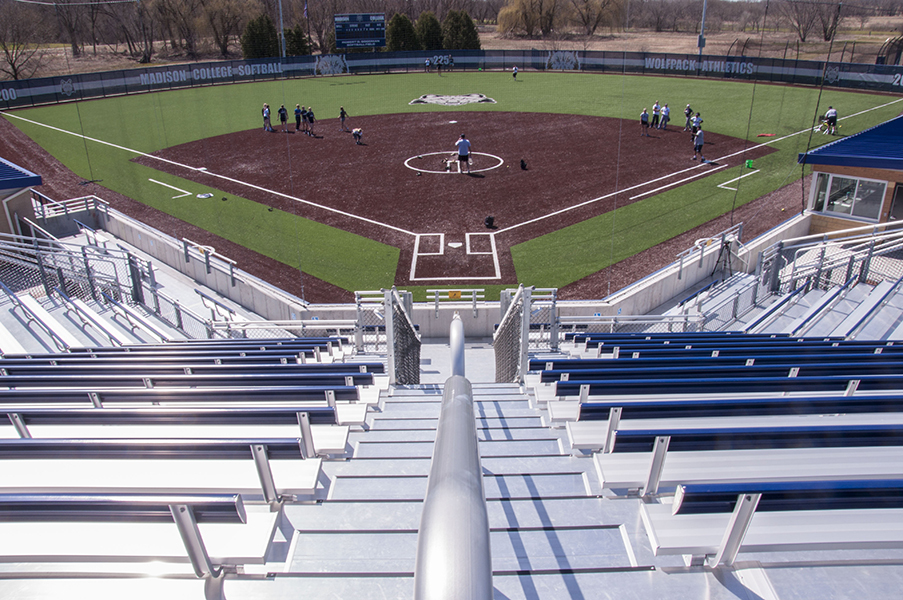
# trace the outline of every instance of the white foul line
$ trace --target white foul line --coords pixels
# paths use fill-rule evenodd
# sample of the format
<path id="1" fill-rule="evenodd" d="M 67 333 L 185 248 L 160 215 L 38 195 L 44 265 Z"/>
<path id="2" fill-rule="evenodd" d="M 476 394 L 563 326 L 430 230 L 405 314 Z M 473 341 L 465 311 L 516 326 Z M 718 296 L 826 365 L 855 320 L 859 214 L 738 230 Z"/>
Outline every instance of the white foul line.
<path id="1" fill-rule="evenodd" d="M 660 187 L 629 198 L 631 200 L 655 193 L 665 189 L 667 189 L 691 180 L 708 174 L 712 172 L 726 167 L 728 165 L 719 165 L 714 169 L 703 171 L 685 178 L 665 185 Z"/>
<path id="2" fill-rule="evenodd" d="M 737 191 L 737 188 L 728 187 L 727 184 L 733 183 L 733 182 L 741 180 L 741 179 L 754 174 L 761 171 L 757 169 L 733 179 L 730 180 L 718 185 L 717 187 L 720 188 L 733 191 Z"/>
<path id="3" fill-rule="evenodd" d="M 167 187 L 176 191 L 182 192 L 182 194 L 172 197 L 172 199 L 175 199 L 186 196 L 191 195 L 191 192 L 186 191 L 168 184 L 149 178 L 148 177 L 148 181 Z"/>
<path id="4" fill-rule="evenodd" d="M 26 122 L 117 149 L 193 171 L 199 172 L 253 189 L 267 193 L 348 217 L 410 235 L 414 237 L 414 233 L 400 228 L 336 209 L 282 193 L 271 190 L 236 179 L 214 173 L 204 168 L 193 167 L 115 144 L 38 122 L 16 115 L 4 112 L 8 116 L 16 118 Z"/>

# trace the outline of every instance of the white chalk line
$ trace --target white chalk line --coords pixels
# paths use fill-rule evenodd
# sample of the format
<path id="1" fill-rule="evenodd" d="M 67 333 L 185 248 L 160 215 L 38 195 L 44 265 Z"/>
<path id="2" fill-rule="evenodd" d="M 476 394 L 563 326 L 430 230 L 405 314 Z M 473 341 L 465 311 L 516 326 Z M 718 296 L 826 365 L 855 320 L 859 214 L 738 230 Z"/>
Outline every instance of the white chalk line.
<path id="1" fill-rule="evenodd" d="M 148 181 L 155 183 L 159 185 L 164 186 L 179 192 L 183 192 L 179 195 L 171 197 L 174 199 L 180 198 L 182 197 L 191 195 L 191 192 L 186 191 L 176 187 L 156 180 L 148 177 Z"/>

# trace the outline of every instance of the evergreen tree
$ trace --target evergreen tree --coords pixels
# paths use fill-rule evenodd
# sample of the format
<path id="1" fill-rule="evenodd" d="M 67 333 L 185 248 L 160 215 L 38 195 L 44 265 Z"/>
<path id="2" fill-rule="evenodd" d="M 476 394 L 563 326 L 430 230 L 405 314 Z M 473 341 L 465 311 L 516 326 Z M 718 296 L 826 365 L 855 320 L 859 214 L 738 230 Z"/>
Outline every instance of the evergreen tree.
<path id="1" fill-rule="evenodd" d="M 423 11 L 416 21 L 415 30 L 418 39 L 423 50 L 429 51 L 442 49 L 442 27 L 435 14 L 431 11 Z"/>
<path id="2" fill-rule="evenodd" d="M 301 24 L 297 24 L 293 29 L 288 29 L 284 30 L 284 34 L 286 42 L 286 56 L 298 56 L 307 55 L 311 53 L 307 38 Z"/>
<path id="3" fill-rule="evenodd" d="M 469 15 L 464 11 L 455 11 L 453 10 L 448 12 L 442 25 L 443 39 L 443 48 L 451 50 L 454 49 L 474 49 L 478 50 L 481 48 L 477 29 Z"/>
<path id="4" fill-rule="evenodd" d="M 386 28 L 386 51 L 413 51 L 421 49 L 413 24 L 407 16 L 396 12 L 389 21 Z"/>
<path id="5" fill-rule="evenodd" d="M 248 23 L 241 38 L 242 55 L 246 59 L 280 57 L 280 46 L 276 27 L 268 15 L 263 14 Z"/>

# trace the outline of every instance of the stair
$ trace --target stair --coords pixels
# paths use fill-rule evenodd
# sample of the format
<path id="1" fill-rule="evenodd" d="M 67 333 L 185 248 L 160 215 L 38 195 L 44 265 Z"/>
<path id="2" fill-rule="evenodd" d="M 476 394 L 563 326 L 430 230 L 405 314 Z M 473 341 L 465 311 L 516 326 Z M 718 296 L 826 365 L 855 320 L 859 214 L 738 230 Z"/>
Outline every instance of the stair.
<path id="1" fill-rule="evenodd" d="M 541 413 L 517 384 L 473 383 L 474 401 L 491 533 L 492 560 L 497 598 L 571 598 L 581 587 L 588 598 L 593 591 L 583 579 L 605 571 L 636 569 L 633 550 L 620 522 L 608 522 L 603 513 L 603 500 L 595 495 L 599 485 L 590 459 L 569 455 L 562 430 L 547 428 Z M 349 435 L 354 454 L 350 460 L 323 462 L 329 482 L 318 503 L 287 505 L 284 513 L 296 532 L 283 571 L 274 578 L 303 578 L 306 595 L 362 598 L 411 597 L 418 530 L 442 398 L 442 385 L 427 384 L 383 391 L 379 412 L 371 413 L 364 428 Z"/>

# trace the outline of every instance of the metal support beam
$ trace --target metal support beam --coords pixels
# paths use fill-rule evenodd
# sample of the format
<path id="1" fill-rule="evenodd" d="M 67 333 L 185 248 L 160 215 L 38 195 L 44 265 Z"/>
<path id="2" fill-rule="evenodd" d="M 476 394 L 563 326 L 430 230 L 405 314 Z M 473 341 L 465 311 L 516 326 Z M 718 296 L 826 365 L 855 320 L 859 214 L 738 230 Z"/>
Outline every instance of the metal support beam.
<path id="1" fill-rule="evenodd" d="M 219 577 L 222 569 L 214 568 L 200 534 L 196 520 L 190 505 L 179 504 L 169 506 L 195 573 L 199 577 Z"/>
<path id="2" fill-rule="evenodd" d="M 761 493 L 743 494 L 739 495 L 732 515 L 721 542 L 718 553 L 710 561 L 710 566 L 717 566 L 721 564 L 729 566 L 733 564 L 738 554 L 744 537 L 750 525 L 761 497 Z"/>
<path id="3" fill-rule="evenodd" d="M 279 498 L 271 469 L 268 460 L 266 446 L 259 444 L 252 444 L 250 447 L 260 481 L 265 501 L 270 504 L 278 502 Z"/>

